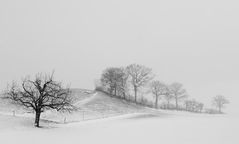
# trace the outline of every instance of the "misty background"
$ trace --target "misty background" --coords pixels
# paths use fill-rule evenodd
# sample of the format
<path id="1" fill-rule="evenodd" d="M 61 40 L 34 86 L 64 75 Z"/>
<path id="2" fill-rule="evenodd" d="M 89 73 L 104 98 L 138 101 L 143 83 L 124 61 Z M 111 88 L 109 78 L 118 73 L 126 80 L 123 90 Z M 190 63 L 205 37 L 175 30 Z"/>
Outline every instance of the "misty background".
<path id="1" fill-rule="evenodd" d="M 239 18 L 238 20 L 239 11 L 238 6 L 239 2 L 235 0 L 203 0 L 197 1 L 183 0 L 179 1 L 175 0 L 122 0 L 118 1 L 104 0 L 99 1 L 95 0 L 81 1 L 83 0 L 43 0 L 39 1 L 27 0 L 0 0 L 0 89 L 4 90 L 9 82 L 13 80 L 18 80 L 27 75 L 34 75 L 39 72 L 45 72 L 49 73 L 55 70 L 56 79 L 60 80 L 74 88 L 94 89 L 94 80 L 99 79 L 103 70 L 108 67 L 115 66 L 125 66 L 133 63 L 137 63 L 152 68 L 158 79 L 166 83 L 179 82 L 183 84 L 191 97 L 208 104 L 207 107 L 210 107 L 212 97 L 219 94 L 224 95 L 231 103 L 226 111 L 237 113 L 239 96 L 238 88 L 239 80 L 239 67 L 238 63 L 239 59 L 239 41 Z"/>

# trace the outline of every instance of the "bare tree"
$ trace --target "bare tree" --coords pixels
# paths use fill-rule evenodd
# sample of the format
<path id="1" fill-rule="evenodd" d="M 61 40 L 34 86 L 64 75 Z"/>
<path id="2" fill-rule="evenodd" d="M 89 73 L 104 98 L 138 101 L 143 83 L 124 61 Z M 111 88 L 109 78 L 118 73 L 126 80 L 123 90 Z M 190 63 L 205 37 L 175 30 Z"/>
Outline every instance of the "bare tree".
<path id="1" fill-rule="evenodd" d="M 174 83 L 170 85 L 170 90 L 172 95 L 175 100 L 176 109 L 178 110 L 178 103 L 180 99 L 187 97 L 186 91 L 187 90 L 183 89 L 183 85 L 179 83 Z"/>
<path id="2" fill-rule="evenodd" d="M 169 86 L 166 86 L 166 92 L 164 96 L 164 97 L 167 102 L 167 109 L 171 108 L 170 107 L 170 102 L 173 98 L 173 96 Z"/>
<path id="3" fill-rule="evenodd" d="M 167 92 L 167 86 L 163 83 L 157 80 L 154 81 L 153 80 L 150 86 L 151 90 L 151 91 L 155 97 L 155 108 L 158 109 L 158 101 L 160 98 L 160 96 L 162 96 L 166 94 Z"/>
<path id="4" fill-rule="evenodd" d="M 146 67 L 142 65 L 134 64 L 132 64 L 127 67 L 127 71 L 130 77 L 130 80 L 134 90 L 135 102 L 137 102 L 137 97 L 138 89 L 140 88 L 149 82 L 153 77 L 152 71 L 151 69 Z"/>
<path id="5" fill-rule="evenodd" d="M 204 104 L 196 101 L 197 100 L 192 99 L 194 100 L 186 100 L 184 103 L 186 107 L 187 112 L 188 111 L 195 112 L 202 112 Z"/>
<path id="6" fill-rule="evenodd" d="M 121 89 L 122 90 L 123 83 L 125 79 L 125 73 L 123 69 L 121 68 L 111 67 L 113 68 L 107 68 L 103 73 L 101 77 L 101 83 L 103 84 L 103 88 L 104 86 L 110 94 L 111 95 L 113 95 L 113 92 L 116 97 L 117 93 L 117 90 Z"/>
<path id="7" fill-rule="evenodd" d="M 118 83 L 118 90 L 120 94 L 121 94 L 124 99 L 126 99 L 126 97 L 128 90 L 128 78 L 129 76 L 125 68 L 121 68 L 119 72 Z"/>
<path id="8" fill-rule="evenodd" d="M 213 105 L 214 105 L 218 108 L 218 112 L 221 113 L 222 113 L 222 110 L 221 110 L 224 106 L 224 105 L 229 103 L 229 102 L 225 97 L 221 95 L 218 95 L 214 97 L 213 100 Z"/>
<path id="9" fill-rule="evenodd" d="M 106 68 L 108 69 L 104 70 L 103 74 L 101 76 L 101 82 L 103 86 L 106 90 L 107 91 L 108 91 L 110 95 L 113 95 L 113 92 L 116 91 L 116 83 L 117 85 L 115 78 L 116 68 Z"/>
<path id="10" fill-rule="evenodd" d="M 69 88 L 63 88 L 61 83 L 54 80 L 53 75 L 46 75 L 39 74 L 32 80 L 31 81 L 30 77 L 24 79 L 21 84 L 21 87 L 19 86 L 15 83 L 12 84 L 6 92 L 4 97 L 11 100 L 13 103 L 24 107 L 33 110 L 35 113 L 35 127 L 39 127 L 40 116 L 43 111 L 50 109 L 54 109 L 58 111 L 69 111 L 73 110 L 72 100 L 70 96 L 70 92 Z"/>

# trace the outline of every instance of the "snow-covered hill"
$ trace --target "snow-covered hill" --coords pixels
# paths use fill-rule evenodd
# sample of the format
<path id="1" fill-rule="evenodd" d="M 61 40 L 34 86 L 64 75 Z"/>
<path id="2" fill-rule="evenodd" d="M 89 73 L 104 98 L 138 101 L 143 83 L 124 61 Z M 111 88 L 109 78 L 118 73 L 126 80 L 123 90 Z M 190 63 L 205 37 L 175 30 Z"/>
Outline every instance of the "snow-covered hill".
<path id="1" fill-rule="evenodd" d="M 138 113 L 146 111 L 148 111 L 148 108 L 143 107 L 139 105 L 134 104 L 118 98 L 111 97 L 101 92 L 97 92 L 88 90 L 80 89 L 72 89 L 72 96 L 75 102 L 74 103 L 75 106 L 78 107 L 78 110 L 70 113 L 60 113 L 53 110 L 45 111 L 47 112 L 42 113 L 41 118 L 45 120 L 48 120 L 63 123 L 75 122 L 79 121 L 97 119 L 115 116 L 127 114 L 132 113 Z M 20 108 L 5 101 L 1 101 L 0 104 L 0 114 L 12 115 L 29 117 L 34 118 L 34 113 L 28 110 L 21 108 Z"/>
<path id="2" fill-rule="evenodd" d="M 101 92 L 90 92 L 92 93 L 84 94 L 83 97 L 85 98 L 77 98 L 82 96 L 81 93 L 75 93 L 74 97 L 81 100 L 79 100 L 74 103 L 75 106 L 78 107 L 78 110 L 71 113 L 59 113 L 52 111 L 48 111 L 44 113 L 43 112 L 42 118 L 59 122 L 63 122 L 64 121 L 68 123 L 70 122 L 74 122 L 86 120 L 99 119 L 104 118 L 121 115 L 132 113 L 138 113 L 146 111 L 148 111 L 148 108 L 143 107 L 139 105 L 134 104 L 118 98 L 111 97 Z"/>
<path id="3" fill-rule="evenodd" d="M 225 115 L 196 114 L 185 112 L 169 111 L 155 110 L 147 108 L 105 95 L 104 93 L 96 92 L 91 92 L 87 94 L 83 92 L 75 91 L 74 97 L 79 100 L 74 104 L 80 108 L 79 111 L 67 114 L 60 113 L 60 114 L 53 111 L 49 111 L 43 114 L 42 119 L 40 123 L 42 128 L 38 129 L 33 126 L 34 118 L 32 113 L 17 113 L 15 117 L 10 113 L 3 111 L 0 114 L 0 143 L 7 144 L 33 144 L 31 143 L 38 144 L 44 143 L 48 144 L 52 143 L 63 144 L 67 143 L 72 144 L 84 143 L 85 144 L 94 144 L 98 143 L 111 144 L 130 144 L 134 143 L 138 144 L 153 143 L 173 144 L 177 143 L 190 144 L 237 144 L 239 143 L 238 139 L 239 127 L 238 123 L 239 117 L 235 116 Z M 62 123 L 64 120 L 69 123 Z M 84 116 L 85 121 L 81 121 Z"/>

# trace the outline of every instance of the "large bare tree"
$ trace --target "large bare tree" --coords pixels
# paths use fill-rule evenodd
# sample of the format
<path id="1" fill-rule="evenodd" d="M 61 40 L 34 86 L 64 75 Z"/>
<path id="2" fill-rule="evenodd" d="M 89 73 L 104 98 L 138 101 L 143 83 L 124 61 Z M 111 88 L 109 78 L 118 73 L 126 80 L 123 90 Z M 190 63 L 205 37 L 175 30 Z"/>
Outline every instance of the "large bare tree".
<path id="1" fill-rule="evenodd" d="M 175 100 L 176 109 L 178 110 L 178 104 L 179 100 L 184 98 L 187 97 L 186 91 L 187 90 L 183 89 L 183 85 L 180 83 L 174 83 L 170 85 L 170 91 L 172 95 Z"/>
<path id="2" fill-rule="evenodd" d="M 142 65 L 134 64 L 132 64 L 127 67 L 127 71 L 130 77 L 130 80 L 134 90 L 135 102 L 137 102 L 137 97 L 139 87 L 140 88 L 149 82 L 153 78 L 152 69 L 146 67 Z"/>
<path id="3" fill-rule="evenodd" d="M 70 96 L 70 92 L 69 88 L 63 88 L 62 84 L 61 83 L 54 80 L 53 75 L 41 74 L 37 74 L 35 78 L 34 79 L 30 79 L 30 77 L 25 78 L 22 82 L 20 87 L 15 83 L 14 83 L 10 86 L 6 92 L 4 97 L 8 99 L 9 99 L 16 104 L 32 110 L 35 112 L 35 126 L 39 128 L 39 124 L 41 113 L 49 109 L 54 109 L 58 111 L 70 111 L 74 109 L 72 102 L 73 102 Z"/>
<path id="4" fill-rule="evenodd" d="M 167 94 L 167 86 L 163 83 L 157 80 L 153 81 L 152 81 L 150 86 L 151 90 L 151 91 L 155 97 L 155 108 L 158 109 L 158 100 L 159 100 L 161 96 L 163 96 Z"/>
<path id="5" fill-rule="evenodd" d="M 222 113 L 222 109 L 224 106 L 224 105 L 229 103 L 229 102 L 225 97 L 221 95 L 218 95 L 214 97 L 213 100 L 213 105 L 214 105 L 218 108 L 218 112 L 221 113 Z"/>

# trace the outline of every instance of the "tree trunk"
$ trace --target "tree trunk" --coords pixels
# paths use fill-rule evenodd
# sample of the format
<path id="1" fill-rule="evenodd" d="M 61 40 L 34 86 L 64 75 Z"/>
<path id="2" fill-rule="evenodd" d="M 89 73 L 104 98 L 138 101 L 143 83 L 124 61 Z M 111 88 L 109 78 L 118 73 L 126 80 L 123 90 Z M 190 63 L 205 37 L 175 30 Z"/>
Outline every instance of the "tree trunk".
<path id="1" fill-rule="evenodd" d="M 114 94 L 116 97 L 117 93 L 117 87 L 115 86 Z"/>
<path id="2" fill-rule="evenodd" d="M 167 109 L 169 109 L 169 103 L 170 103 L 168 99 L 167 104 Z"/>
<path id="3" fill-rule="evenodd" d="M 157 110 L 158 108 L 158 96 L 156 96 L 155 107 Z"/>
<path id="4" fill-rule="evenodd" d="M 110 96 L 114 96 L 113 95 L 114 88 L 112 87 L 110 87 Z"/>
<path id="5" fill-rule="evenodd" d="M 123 98 L 126 99 L 126 95 L 124 91 L 123 94 Z"/>
<path id="6" fill-rule="evenodd" d="M 178 110 L 178 98 L 176 96 L 175 100 L 176 104 L 176 110 Z"/>
<path id="7" fill-rule="evenodd" d="M 134 86 L 135 97 L 135 101 L 137 104 L 137 86 Z"/>
<path id="8" fill-rule="evenodd" d="M 221 111 L 221 106 L 219 106 L 219 113 L 223 113 Z"/>
<path id="9" fill-rule="evenodd" d="M 35 114 L 36 112 L 35 117 L 35 125 L 34 123 L 35 127 L 39 127 L 40 116 L 41 114 L 41 110 L 36 110 Z"/>

